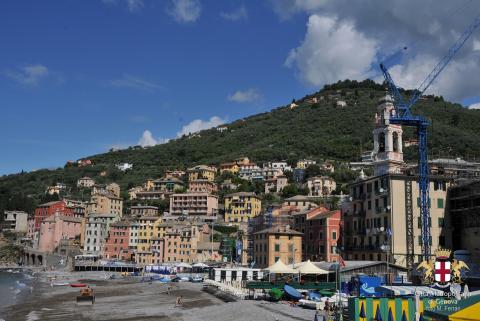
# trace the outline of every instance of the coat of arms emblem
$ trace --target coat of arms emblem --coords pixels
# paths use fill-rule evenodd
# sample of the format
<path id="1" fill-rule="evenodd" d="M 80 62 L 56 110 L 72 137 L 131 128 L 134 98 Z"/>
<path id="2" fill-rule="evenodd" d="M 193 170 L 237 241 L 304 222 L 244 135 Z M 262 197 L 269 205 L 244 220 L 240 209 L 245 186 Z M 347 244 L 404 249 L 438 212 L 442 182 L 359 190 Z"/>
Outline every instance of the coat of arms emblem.
<path id="1" fill-rule="evenodd" d="M 424 275 L 423 280 L 424 284 L 436 284 L 440 286 L 445 286 L 451 283 L 463 283 L 462 278 L 462 269 L 470 270 L 466 263 L 455 259 L 450 260 L 451 252 L 452 251 L 444 249 L 438 249 L 435 253 L 435 257 L 430 258 L 430 260 L 423 261 L 418 265 L 417 270 L 424 269 Z"/>

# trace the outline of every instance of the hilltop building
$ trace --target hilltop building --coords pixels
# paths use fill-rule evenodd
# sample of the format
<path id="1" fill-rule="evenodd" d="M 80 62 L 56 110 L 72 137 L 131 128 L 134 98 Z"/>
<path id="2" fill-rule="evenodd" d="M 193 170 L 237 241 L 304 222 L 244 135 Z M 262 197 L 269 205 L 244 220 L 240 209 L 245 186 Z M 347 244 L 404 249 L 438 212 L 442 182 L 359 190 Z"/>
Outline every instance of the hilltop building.
<path id="1" fill-rule="evenodd" d="M 327 176 L 317 176 L 315 177 L 311 177 L 307 180 L 306 184 L 309 190 L 309 196 L 320 196 L 318 197 L 328 196 L 332 194 L 332 192 L 336 190 L 336 181 L 331 178 Z"/>
<path id="2" fill-rule="evenodd" d="M 89 177 L 83 177 L 77 180 L 77 187 L 80 188 L 90 188 L 95 185 L 95 180 Z"/>
<path id="3" fill-rule="evenodd" d="M 204 165 L 198 165 L 196 166 L 188 169 L 187 172 L 189 176 L 189 182 L 190 182 L 201 179 L 205 179 L 210 181 L 214 181 L 217 170 L 215 167 Z"/>

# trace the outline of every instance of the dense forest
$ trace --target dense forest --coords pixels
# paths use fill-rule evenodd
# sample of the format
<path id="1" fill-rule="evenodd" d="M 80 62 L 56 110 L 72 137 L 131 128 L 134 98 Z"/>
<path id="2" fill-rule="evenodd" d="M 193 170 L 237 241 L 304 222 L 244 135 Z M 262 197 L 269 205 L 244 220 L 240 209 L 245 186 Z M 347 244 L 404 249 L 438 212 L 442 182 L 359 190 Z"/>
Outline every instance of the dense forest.
<path id="1" fill-rule="evenodd" d="M 292 164 L 302 158 L 311 158 L 319 161 L 328 159 L 343 162 L 359 160 L 361 153 L 373 149 L 372 134 L 377 103 L 385 93 L 384 87 L 369 80 L 359 82 L 346 80 L 326 86 L 316 93 L 294 100 L 298 107 L 290 108 L 290 103 L 276 108 L 268 112 L 237 120 L 223 126 L 227 129 L 223 131 L 214 128 L 173 140 L 165 144 L 144 148 L 137 146 L 122 150 L 84 157 L 93 161 L 91 166 L 80 167 L 69 165 L 53 170 L 43 170 L 0 176 L 0 214 L 5 209 L 23 209 L 31 212 L 38 203 L 46 200 L 45 191 L 47 186 L 60 182 L 67 184 L 71 188 L 69 192 L 72 196 L 86 198 L 82 191 L 76 189 L 76 179 L 85 176 L 93 177 L 99 184 L 114 181 L 121 185 L 123 193 L 129 188 L 143 183 L 146 178 L 158 178 L 168 169 L 184 169 L 195 164 L 218 164 L 244 155 L 260 164 L 265 161 L 286 160 Z M 480 157 L 480 111 L 467 109 L 458 104 L 447 102 L 441 97 L 427 96 L 421 99 L 415 107 L 414 113 L 425 115 L 431 122 L 429 129 L 429 157 L 460 157 L 471 159 Z M 416 160 L 416 147 L 409 147 L 404 149 L 406 159 L 412 161 Z M 123 173 L 114 166 L 125 162 L 132 163 L 134 168 Z M 404 128 L 404 140 L 416 137 L 413 128 Z M 346 102 L 346 107 L 336 105 L 339 100 Z M 313 103 L 311 98 L 316 98 L 317 102 Z"/>

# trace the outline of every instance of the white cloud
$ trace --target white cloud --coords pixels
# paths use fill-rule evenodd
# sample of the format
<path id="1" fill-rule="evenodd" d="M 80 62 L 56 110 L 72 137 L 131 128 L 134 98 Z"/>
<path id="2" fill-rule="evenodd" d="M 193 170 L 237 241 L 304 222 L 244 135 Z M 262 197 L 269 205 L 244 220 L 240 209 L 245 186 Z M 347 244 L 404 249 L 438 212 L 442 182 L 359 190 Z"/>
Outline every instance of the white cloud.
<path id="1" fill-rule="evenodd" d="M 140 10 L 144 7 L 144 3 L 143 0 L 102 0 L 103 3 L 107 5 L 116 5 L 120 3 L 124 3 L 125 4 L 128 11 L 132 12 L 132 13 Z"/>
<path id="2" fill-rule="evenodd" d="M 195 22 L 200 17 L 201 11 L 201 5 L 199 0 L 172 0 L 172 5 L 167 11 L 177 22 L 182 23 L 188 23 Z"/>
<path id="3" fill-rule="evenodd" d="M 110 85 L 113 87 L 129 88 L 143 90 L 148 91 L 152 91 L 163 88 L 161 86 L 152 82 L 139 77 L 126 74 L 123 74 L 121 78 L 115 79 L 110 81 Z"/>
<path id="4" fill-rule="evenodd" d="M 159 138 L 157 139 L 153 137 L 153 135 L 150 130 L 145 130 L 139 140 L 137 144 L 143 147 L 155 146 L 156 145 L 167 143 L 169 140 L 170 139 Z"/>
<path id="5" fill-rule="evenodd" d="M 34 86 L 38 84 L 42 80 L 49 76 L 49 71 L 47 67 L 43 65 L 39 64 L 35 64 L 33 65 L 27 65 L 22 67 L 15 71 L 11 70 L 4 73 L 6 76 L 24 85 Z"/>
<path id="6" fill-rule="evenodd" d="M 376 41 L 367 37 L 362 33 L 357 31 L 352 23 L 347 21 L 340 21 L 333 17 L 322 16 L 314 14 L 310 16 L 307 26 L 307 32 L 304 40 L 299 47 L 291 50 L 285 63 L 288 67 L 295 67 L 299 74 L 300 78 L 310 85 L 318 86 L 330 82 L 335 82 L 340 79 L 363 79 L 367 77 L 376 54 Z"/>
<path id="7" fill-rule="evenodd" d="M 241 103 L 252 102 L 260 100 L 262 96 L 256 89 L 252 88 L 243 91 L 239 90 L 238 90 L 234 93 L 233 94 L 228 96 L 227 99 L 234 102 Z"/>
<path id="8" fill-rule="evenodd" d="M 284 19 L 296 14 L 306 14 L 309 18 L 305 39 L 299 47 L 291 51 L 287 61 L 290 66 L 294 66 L 300 78 L 310 84 L 321 85 L 344 78 L 371 77 L 380 74 L 379 63 L 387 59 L 390 65 L 400 65 L 392 67 L 396 82 L 415 87 L 426 77 L 436 63 L 444 56 L 480 10 L 480 1 L 466 1 L 462 4 L 445 0 L 400 0 L 382 1 L 378 0 L 366 1 L 336 0 L 270 0 L 274 10 L 280 18 Z M 474 86 L 480 82 L 480 42 L 472 37 L 465 44 L 434 83 L 430 92 L 455 101 L 478 95 L 478 87 Z M 314 28 L 312 17 L 335 20 L 335 25 L 327 24 Z M 393 53 L 404 47 L 408 47 L 400 59 L 388 59 Z M 340 53 L 339 59 L 331 58 L 332 53 Z M 341 31 L 351 35 L 360 37 L 343 37 Z M 334 50 L 342 46 L 345 46 L 344 50 Z M 323 36 L 322 40 L 314 37 L 317 35 Z M 332 45 L 337 48 L 331 49 Z"/>
<path id="9" fill-rule="evenodd" d="M 472 104 L 467 107 L 470 109 L 480 110 L 480 103 L 474 103 L 476 104 Z"/>
<path id="10" fill-rule="evenodd" d="M 244 20 L 248 19 L 248 12 L 245 6 L 243 4 L 242 6 L 235 10 L 231 12 L 221 12 L 220 15 L 223 18 L 227 20 L 234 21 Z"/>
<path id="11" fill-rule="evenodd" d="M 182 127 L 182 129 L 177 133 L 177 137 L 180 137 L 184 135 L 188 135 L 196 132 L 214 127 L 216 127 L 225 123 L 227 119 L 223 119 L 217 116 L 214 116 L 210 118 L 211 119 L 205 121 L 200 119 L 194 120 L 192 121 L 188 124 Z"/>
<path id="12" fill-rule="evenodd" d="M 134 12 L 139 10 L 143 8 L 144 6 L 143 0 L 127 0 L 127 5 L 128 9 L 130 12 Z"/>

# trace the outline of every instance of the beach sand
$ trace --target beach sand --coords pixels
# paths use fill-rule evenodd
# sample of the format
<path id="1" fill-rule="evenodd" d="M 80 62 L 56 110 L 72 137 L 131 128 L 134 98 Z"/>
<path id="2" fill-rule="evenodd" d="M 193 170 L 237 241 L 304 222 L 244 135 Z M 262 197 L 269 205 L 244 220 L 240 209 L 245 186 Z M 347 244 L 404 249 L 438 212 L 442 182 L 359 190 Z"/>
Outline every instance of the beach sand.
<path id="1" fill-rule="evenodd" d="M 51 286 L 48 277 L 37 283 L 31 295 L 25 302 L 10 306 L 0 312 L 0 317 L 8 321 L 61 320 L 61 321 L 88 320 L 194 320 L 218 321 L 239 320 L 251 321 L 260 320 L 313 320 L 315 312 L 296 307 L 292 307 L 284 303 L 274 303 L 261 301 L 241 300 L 236 302 L 226 303 L 212 295 L 202 291 L 203 284 L 193 283 L 172 283 L 177 287 L 167 294 L 167 285 L 158 282 L 146 283 L 140 283 L 138 279 L 122 279 L 106 280 L 100 275 L 76 274 L 72 273 L 59 276 L 54 282 L 75 281 L 89 284 L 95 291 L 96 299 L 94 305 L 76 305 L 76 298 L 80 289 L 67 286 Z M 183 296 L 184 304 L 180 307 L 175 307 L 175 301 L 178 296 Z"/>

